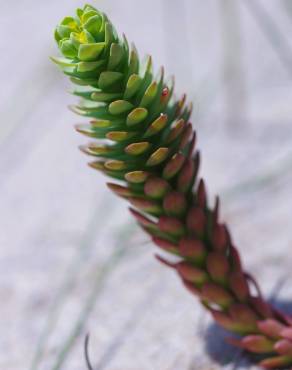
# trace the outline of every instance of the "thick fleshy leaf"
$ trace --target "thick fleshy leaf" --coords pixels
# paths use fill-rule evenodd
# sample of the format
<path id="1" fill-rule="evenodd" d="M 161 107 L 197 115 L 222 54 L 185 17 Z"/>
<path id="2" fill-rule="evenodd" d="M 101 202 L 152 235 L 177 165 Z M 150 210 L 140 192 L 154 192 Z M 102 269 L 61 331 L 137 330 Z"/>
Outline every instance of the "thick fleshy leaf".
<path id="1" fill-rule="evenodd" d="M 194 260 L 198 263 L 200 263 L 204 261 L 207 253 L 206 249 L 204 245 L 200 240 L 188 237 L 187 237 L 180 239 L 179 246 L 179 250 L 182 256 L 190 258 Z"/>
<path id="2" fill-rule="evenodd" d="M 84 27 L 87 31 L 91 33 L 93 37 L 98 38 L 101 25 L 102 25 L 102 17 L 94 12 L 92 12 L 90 18 L 84 17 L 85 20 L 87 18 L 86 22 L 84 23 Z"/>
<path id="3" fill-rule="evenodd" d="M 145 138 L 147 138 L 154 135 L 158 133 L 166 126 L 168 117 L 167 116 L 166 114 L 161 114 L 148 128 L 144 135 Z"/>
<path id="4" fill-rule="evenodd" d="M 61 67 L 74 67 L 75 65 L 75 64 L 72 59 L 65 58 L 61 57 L 50 57 L 51 60 L 55 63 Z"/>
<path id="5" fill-rule="evenodd" d="M 112 124 L 112 122 L 108 120 L 94 120 L 89 123 L 93 126 L 91 127 L 100 128 L 106 128 L 111 126 Z"/>
<path id="6" fill-rule="evenodd" d="M 284 355 L 292 356 L 292 341 L 291 341 L 287 339 L 283 339 L 279 340 L 275 343 L 274 348 L 279 354 Z"/>
<path id="7" fill-rule="evenodd" d="M 148 112 L 145 108 L 141 108 L 139 107 L 134 109 L 128 114 L 126 122 L 128 126 L 132 126 L 142 122 L 145 120 L 148 114 Z"/>
<path id="8" fill-rule="evenodd" d="M 186 149 L 188 144 L 190 143 L 190 139 L 192 138 L 193 132 L 192 125 L 189 123 L 188 123 L 183 131 L 182 136 L 181 134 L 179 149 L 183 151 L 184 150 Z"/>
<path id="9" fill-rule="evenodd" d="M 91 137 L 95 137 L 95 138 L 99 136 L 98 132 L 91 126 L 86 124 L 80 124 L 75 126 L 76 131 L 84 135 Z"/>
<path id="10" fill-rule="evenodd" d="M 108 64 L 108 70 L 114 70 L 121 62 L 123 58 L 124 54 L 124 50 L 122 46 L 118 44 L 114 43 L 111 46 L 110 50 L 110 54 Z"/>
<path id="11" fill-rule="evenodd" d="M 186 289 L 192 294 L 200 298 L 201 298 L 201 292 L 200 288 L 196 287 L 194 284 L 187 281 L 186 280 L 182 280 L 183 283 Z"/>
<path id="12" fill-rule="evenodd" d="M 154 243 L 155 244 L 162 249 L 169 252 L 177 252 L 177 245 L 173 243 L 168 240 L 157 237 L 153 237 L 152 239 Z"/>
<path id="13" fill-rule="evenodd" d="M 157 93 L 157 89 L 158 90 L 156 81 L 154 81 L 147 89 L 140 103 L 140 107 L 142 107 L 147 108 L 153 101 Z"/>
<path id="14" fill-rule="evenodd" d="M 107 183 L 107 185 L 109 188 L 111 190 L 116 194 L 122 197 L 130 197 L 135 195 L 132 190 L 126 187 L 116 184 L 111 183 Z"/>
<path id="15" fill-rule="evenodd" d="M 60 41 L 60 47 L 59 45 L 60 50 L 65 57 L 72 58 L 72 59 L 76 57 L 77 55 L 77 51 L 73 44 L 72 43 L 69 39 L 65 39 Z"/>
<path id="16" fill-rule="evenodd" d="M 247 350 L 254 353 L 270 353 L 274 352 L 274 348 L 273 347 L 274 343 L 273 342 L 262 335 L 248 335 L 241 340 L 242 346 Z"/>
<path id="17" fill-rule="evenodd" d="M 173 236 L 180 236 L 184 235 L 185 231 L 185 229 L 184 225 L 179 219 L 172 217 L 165 216 L 161 216 L 159 219 L 158 225 L 160 229 L 160 230 Z"/>
<path id="18" fill-rule="evenodd" d="M 138 74 L 139 64 L 139 60 L 138 53 L 134 45 L 132 43 L 132 47 L 130 55 L 130 59 L 128 69 L 128 74 L 129 78 L 132 74 Z"/>
<path id="19" fill-rule="evenodd" d="M 208 281 L 208 276 L 206 272 L 202 269 L 196 267 L 186 262 L 181 262 L 176 265 L 176 268 L 179 274 L 184 280 L 195 283 L 200 285 Z"/>
<path id="20" fill-rule="evenodd" d="M 218 252 L 212 252 L 208 255 L 206 263 L 207 267 L 207 270 L 214 281 L 219 282 L 226 282 L 228 277 L 229 267 L 228 259 L 225 255 Z"/>
<path id="21" fill-rule="evenodd" d="M 241 329 L 236 322 L 233 321 L 229 315 L 219 310 L 214 310 L 216 309 L 209 308 L 210 311 L 215 321 L 222 327 L 227 330 L 235 332 L 241 332 Z"/>
<path id="22" fill-rule="evenodd" d="M 157 177 L 152 177 L 147 180 L 144 186 L 144 191 L 146 195 L 152 198 L 156 199 L 160 199 L 164 197 L 170 190 L 171 188 L 168 182 L 165 180 L 161 178 Z"/>
<path id="23" fill-rule="evenodd" d="M 137 135 L 137 133 L 136 132 L 118 131 L 111 131 L 106 134 L 106 138 L 112 140 L 112 141 L 121 142 L 128 140 Z"/>
<path id="24" fill-rule="evenodd" d="M 130 211 L 131 213 L 139 223 L 141 226 L 147 229 L 152 230 L 158 230 L 158 227 L 156 223 L 154 222 L 149 218 L 143 215 L 139 212 L 136 210 L 132 208 L 130 208 Z"/>
<path id="25" fill-rule="evenodd" d="M 292 327 L 288 327 L 290 328 L 283 328 L 280 333 L 282 337 L 288 339 L 292 341 Z"/>
<path id="26" fill-rule="evenodd" d="M 108 22 L 106 20 L 105 25 L 105 45 L 109 46 L 111 43 L 115 41 L 113 26 Z"/>
<path id="27" fill-rule="evenodd" d="M 174 124 L 171 130 L 166 139 L 166 143 L 169 144 L 174 141 L 174 140 L 178 138 L 178 137 L 182 132 L 185 126 L 185 123 L 183 119 L 180 119 Z"/>
<path id="28" fill-rule="evenodd" d="M 136 198 L 132 197 L 133 198 L 129 198 L 129 200 L 131 204 L 145 212 L 155 215 L 159 215 L 162 214 L 162 210 L 161 206 L 157 203 L 153 201 L 145 199 L 140 198 Z"/>
<path id="29" fill-rule="evenodd" d="M 183 94 L 181 98 L 177 103 L 177 109 L 176 114 L 179 115 L 182 111 L 186 101 L 186 94 Z"/>
<path id="30" fill-rule="evenodd" d="M 260 297 L 251 297 L 250 296 L 249 301 L 251 305 L 256 311 L 259 314 L 264 318 L 271 318 L 273 317 L 273 313 L 269 304 L 266 302 Z"/>
<path id="31" fill-rule="evenodd" d="M 162 148 L 158 148 L 155 152 L 154 151 L 148 159 L 146 163 L 147 166 L 155 166 L 161 163 L 167 158 L 169 151 L 169 149 L 164 147 L 160 147 Z"/>
<path id="32" fill-rule="evenodd" d="M 121 94 L 119 93 L 107 93 L 100 91 L 96 91 L 98 92 L 93 92 L 91 95 L 91 99 L 98 102 L 111 102 L 120 98 L 121 96 Z"/>
<path id="33" fill-rule="evenodd" d="M 73 77 L 70 78 L 70 79 L 72 83 L 73 83 L 80 86 L 97 86 L 97 82 L 95 78 L 88 78 L 84 79 Z"/>
<path id="34" fill-rule="evenodd" d="M 116 171 L 123 170 L 127 169 L 127 165 L 124 161 L 116 160 L 110 160 L 105 162 L 105 166 L 107 169 Z"/>
<path id="35" fill-rule="evenodd" d="M 109 112 L 113 115 L 117 115 L 125 113 L 129 111 L 133 108 L 133 105 L 129 102 L 125 100 L 116 100 L 109 105 Z"/>
<path id="36" fill-rule="evenodd" d="M 188 212 L 187 217 L 186 224 L 187 222 L 187 227 L 189 231 L 194 233 L 198 235 L 202 235 L 205 229 L 207 220 L 206 221 L 206 216 L 204 212 L 201 208 L 197 207 L 192 207 Z"/>
<path id="37" fill-rule="evenodd" d="M 170 179 L 174 177 L 180 170 L 182 167 L 184 163 L 186 158 L 185 157 L 182 153 L 177 153 L 173 155 L 173 156 L 168 162 L 164 168 L 163 171 L 163 177 L 166 179 Z"/>
<path id="38" fill-rule="evenodd" d="M 234 271 L 229 274 L 229 284 L 232 291 L 239 301 L 245 301 L 248 299 L 249 293 L 249 288 L 246 279 L 241 271 Z"/>
<path id="39" fill-rule="evenodd" d="M 186 192 L 191 189 L 195 180 L 195 178 L 197 171 L 198 166 L 196 167 L 195 163 L 196 162 L 191 159 L 187 159 L 184 164 L 178 176 L 177 183 L 178 190 L 182 192 Z"/>
<path id="40" fill-rule="evenodd" d="M 214 249 L 219 251 L 223 251 L 226 249 L 227 245 L 228 239 L 226 231 L 225 225 L 217 224 L 214 228 L 212 237 L 212 241 Z"/>
<path id="41" fill-rule="evenodd" d="M 88 62 L 89 61 L 94 61 L 97 59 L 104 49 L 105 45 L 104 43 L 91 43 L 89 44 L 81 44 L 79 47 L 78 54 L 78 58 L 82 61 Z"/>
<path id="42" fill-rule="evenodd" d="M 265 319 L 267 320 L 259 321 L 257 324 L 258 327 L 261 332 L 272 339 L 280 339 L 281 337 L 281 332 L 285 327 L 282 323 L 274 319 Z"/>
<path id="43" fill-rule="evenodd" d="M 105 90 L 123 79 L 123 74 L 119 72 L 110 71 L 106 71 L 101 73 L 98 81 L 98 85 L 100 89 Z"/>
<path id="44" fill-rule="evenodd" d="M 214 303 L 224 308 L 227 308 L 233 301 L 233 297 L 221 286 L 217 284 L 213 283 L 205 283 L 202 288 L 202 294 L 205 300 L 206 299 L 209 303 Z"/>
<path id="45" fill-rule="evenodd" d="M 91 72 L 95 71 L 96 74 L 96 70 L 104 64 L 104 60 L 98 60 L 100 61 L 86 62 L 79 62 L 77 66 L 77 72 Z"/>
<path id="46" fill-rule="evenodd" d="M 199 207 L 203 208 L 207 207 L 207 196 L 205 184 L 203 179 L 202 178 L 199 182 L 199 184 L 197 192 L 197 200 Z"/>
<path id="47" fill-rule="evenodd" d="M 239 303 L 233 303 L 229 308 L 229 313 L 231 318 L 235 321 L 245 326 L 248 331 L 251 332 L 257 332 L 257 321 L 259 318 L 257 314 L 250 308 L 247 305 Z"/>
<path id="48" fill-rule="evenodd" d="M 144 183 L 149 176 L 149 173 L 145 171 L 134 171 L 126 173 L 125 178 L 128 182 L 132 183 L 136 183 L 136 184 L 140 183 Z"/>
<path id="49" fill-rule="evenodd" d="M 60 39 L 67 38 L 69 38 L 72 31 L 72 29 L 68 26 L 63 24 L 59 24 L 61 25 L 57 26 L 56 30 Z"/>
<path id="50" fill-rule="evenodd" d="M 165 197 L 163 201 L 163 207 L 165 211 L 166 214 L 172 216 L 182 216 L 185 212 L 187 208 L 187 203 L 186 199 L 184 195 L 180 193 L 175 191 L 170 191 Z"/>
<path id="51" fill-rule="evenodd" d="M 288 366 L 290 366 L 292 362 L 292 356 L 277 356 L 269 358 L 261 361 L 259 365 L 267 369 L 275 369 L 282 368 Z"/>
<path id="52" fill-rule="evenodd" d="M 152 145 L 148 142 L 139 142 L 137 143 L 133 143 L 128 145 L 124 150 L 127 154 L 134 156 L 140 155 L 148 151 L 151 146 Z"/>
<path id="53" fill-rule="evenodd" d="M 128 100 L 130 99 L 136 94 L 140 87 L 142 82 L 142 79 L 137 74 L 133 74 L 129 77 L 124 94 L 124 99 Z"/>
<path id="54" fill-rule="evenodd" d="M 103 161 L 96 161 L 88 163 L 89 167 L 93 168 L 94 169 L 102 171 L 105 170 L 104 163 Z"/>

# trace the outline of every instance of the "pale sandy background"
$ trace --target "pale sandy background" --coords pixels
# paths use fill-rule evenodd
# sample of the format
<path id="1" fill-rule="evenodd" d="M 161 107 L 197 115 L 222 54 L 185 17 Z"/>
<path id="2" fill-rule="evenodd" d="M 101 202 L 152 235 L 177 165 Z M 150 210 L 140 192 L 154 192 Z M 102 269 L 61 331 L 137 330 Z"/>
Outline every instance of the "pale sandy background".
<path id="1" fill-rule="evenodd" d="M 223 345 L 223 334 L 212 326 L 208 316 L 184 289 L 174 274 L 161 266 L 153 258 L 154 248 L 128 215 L 126 205 L 108 192 L 102 176 L 86 167 L 86 159 L 76 147 L 86 141 L 71 128 L 79 119 L 67 110 L 66 106 L 75 100 L 67 92 L 71 84 L 47 58 L 57 53 L 52 37 L 53 26 L 82 2 L 76 1 L 1 0 L 0 41 L 1 84 L 0 95 L 0 278 L 0 370 L 85 370 L 83 345 L 86 332 L 91 332 L 90 353 L 95 370 L 179 370 L 257 368 L 249 364 L 247 359 L 235 350 Z M 211 196 L 222 194 L 224 216 L 231 226 L 234 238 L 243 254 L 245 264 L 258 278 L 265 294 L 288 306 L 292 302 L 291 273 L 292 222 L 292 0 L 144 0 L 95 0 L 92 4 L 107 12 L 120 32 L 125 32 L 136 44 L 141 54 L 152 52 L 156 66 L 163 64 L 168 72 L 176 75 L 178 92 L 186 92 L 195 105 L 193 122 L 198 131 L 199 145 L 203 153 L 202 173 L 207 181 Z"/>

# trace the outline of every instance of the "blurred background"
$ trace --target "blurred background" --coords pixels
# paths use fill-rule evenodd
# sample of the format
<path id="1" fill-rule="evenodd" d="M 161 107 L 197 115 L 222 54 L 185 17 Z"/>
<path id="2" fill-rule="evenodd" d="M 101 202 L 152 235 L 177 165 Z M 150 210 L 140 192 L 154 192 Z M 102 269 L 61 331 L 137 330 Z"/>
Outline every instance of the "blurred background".
<path id="1" fill-rule="evenodd" d="M 0 368 L 8 370 L 78 370 L 86 368 L 83 351 L 85 333 L 90 332 L 89 352 L 95 370 L 178 370 L 254 368 L 241 353 L 223 344 L 223 333 L 211 324 L 210 318 L 184 289 L 175 274 L 158 264 L 153 257 L 155 250 L 127 213 L 127 205 L 108 191 L 103 176 L 86 167 L 87 158 L 77 150 L 77 146 L 87 140 L 74 131 L 72 125 L 81 121 L 66 108 L 77 100 L 67 92 L 71 87 L 69 81 L 48 58 L 58 52 L 52 37 L 54 26 L 83 2 L 77 1 L 43 0 L 1 1 L 0 43 L 1 59 L 0 119 L 0 226 L 0 302 Z M 234 239 L 241 250 L 246 268 L 256 275 L 266 296 L 287 308 L 292 301 L 291 271 L 292 219 L 292 86 L 292 0 L 204 0 L 122 0 L 93 0 L 91 4 L 106 12 L 120 33 L 125 32 L 129 40 L 134 41 L 141 55 L 151 52 L 156 67 L 164 65 L 168 74 L 175 74 L 177 94 L 185 92 L 194 104 L 193 123 L 197 130 L 203 159 L 201 174 L 205 177 L 211 198 L 220 193 L 222 197 L 224 219 L 230 224 Z"/>

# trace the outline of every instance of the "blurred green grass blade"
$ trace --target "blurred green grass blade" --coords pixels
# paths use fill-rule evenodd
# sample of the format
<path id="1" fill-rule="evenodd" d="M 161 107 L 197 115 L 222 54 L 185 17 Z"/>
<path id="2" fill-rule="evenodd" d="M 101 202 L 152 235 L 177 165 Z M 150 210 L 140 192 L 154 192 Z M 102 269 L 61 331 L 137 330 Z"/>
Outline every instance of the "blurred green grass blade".
<path id="1" fill-rule="evenodd" d="M 58 355 L 54 365 L 50 370 L 61 370 L 63 364 L 72 350 L 77 337 L 81 334 L 85 324 L 89 316 L 93 310 L 98 296 L 101 292 L 107 279 L 110 274 L 121 260 L 132 251 L 134 251 L 128 240 L 135 227 L 134 223 L 127 226 L 129 227 L 123 227 L 122 233 L 118 234 L 116 240 L 117 245 L 107 262 L 100 268 L 99 265 L 95 266 L 91 271 L 96 271 L 92 278 L 93 283 L 92 288 L 84 304 L 80 314 L 76 322 L 71 331 L 71 333 L 64 342 L 64 344 Z"/>
<path id="2" fill-rule="evenodd" d="M 57 324 L 61 309 L 68 296 L 74 287 L 78 273 L 82 269 L 82 265 L 86 262 L 86 255 L 93 246 L 92 244 L 95 237 L 101 228 L 106 226 L 106 220 L 110 221 L 109 213 L 114 212 L 114 207 L 111 201 L 111 196 L 104 196 L 102 203 L 97 205 L 92 214 L 83 239 L 80 244 L 72 263 L 68 267 L 64 275 L 64 279 L 58 291 L 57 291 L 47 318 L 45 326 L 38 341 L 34 355 L 31 363 L 30 370 L 37 370 L 46 348 L 49 338 Z M 104 218 L 104 223 L 99 223 L 99 217 L 102 208 L 103 212 Z"/>

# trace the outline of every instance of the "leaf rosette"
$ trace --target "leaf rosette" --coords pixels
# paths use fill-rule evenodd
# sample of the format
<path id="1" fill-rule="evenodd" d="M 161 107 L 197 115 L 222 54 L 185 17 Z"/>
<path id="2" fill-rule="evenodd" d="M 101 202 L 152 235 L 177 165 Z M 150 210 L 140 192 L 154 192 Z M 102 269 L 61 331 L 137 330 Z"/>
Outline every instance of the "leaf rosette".
<path id="1" fill-rule="evenodd" d="M 77 9 L 75 17 L 65 17 L 56 28 L 54 36 L 60 50 L 64 58 L 52 58 L 67 74 L 74 73 L 75 77 L 78 72 L 84 77 L 86 72 L 87 77 L 96 76 L 105 65 L 110 51 L 109 49 L 112 43 L 118 40 L 116 32 L 104 13 L 100 12 L 89 5 L 85 5 L 83 9 Z"/>

